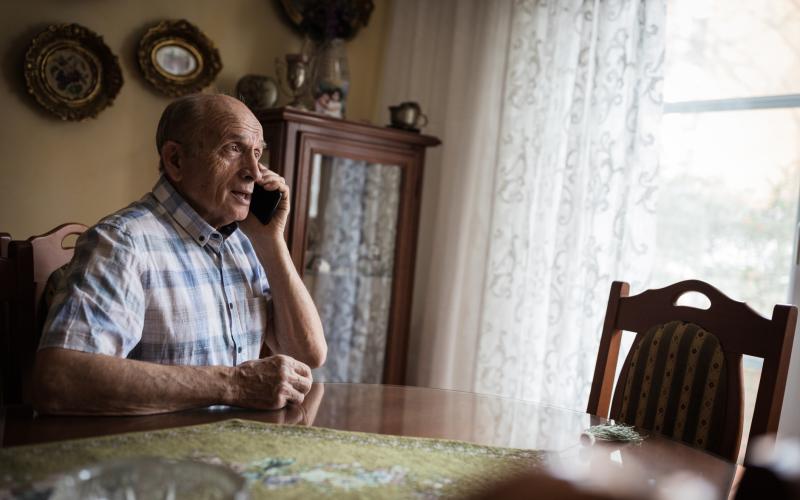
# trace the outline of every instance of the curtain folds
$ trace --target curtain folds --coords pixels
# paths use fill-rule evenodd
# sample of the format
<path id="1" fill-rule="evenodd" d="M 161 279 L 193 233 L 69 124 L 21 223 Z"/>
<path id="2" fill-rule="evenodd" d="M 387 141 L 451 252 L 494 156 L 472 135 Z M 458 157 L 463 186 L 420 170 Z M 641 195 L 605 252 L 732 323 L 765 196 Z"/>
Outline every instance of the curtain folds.
<path id="1" fill-rule="evenodd" d="M 411 383 L 511 396 L 578 409 L 585 408 L 610 283 L 617 278 L 640 284 L 648 278 L 652 249 L 664 41 L 665 4 L 661 1 L 442 1 L 395 2 L 383 79 L 382 105 L 417 99 L 432 121 L 427 131 L 442 138 L 444 146 L 430 156 L 426 169 L 416 276 L 409 371 Z"/>

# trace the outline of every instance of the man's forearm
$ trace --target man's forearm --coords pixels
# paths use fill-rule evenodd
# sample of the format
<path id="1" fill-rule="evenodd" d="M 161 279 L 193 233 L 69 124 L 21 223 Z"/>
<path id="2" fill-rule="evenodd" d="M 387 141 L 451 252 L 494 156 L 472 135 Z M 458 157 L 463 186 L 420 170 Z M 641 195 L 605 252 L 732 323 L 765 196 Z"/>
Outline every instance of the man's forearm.
<path id="1" fill-rule="evenodd" d="M 234 397 L 232 380 L 234 373 L 234 368 L 218 366 L 184 366 L 164 365 L 58 348 L 48 348 L 38 352 L 34 378 L 34 405 L 40 412 L 58 414 L 96 414 L 100 415 L 149 414 L 173 411 L 216 404 L 231 404 Z"/>
<path id="2" fill-rule="evenodd" d="M 315 305 L 302 280 L 296 271 L 287 247 L 282 239 L 274 244 L 254 244 L 258 256 L 263 266 L 267 269 L 272 296 L 273 310 L 273 340 L 276 344 L 279 353 L 291 356 L 313 367 L 319 367 L 325 360 L 327 349 L 321 322 Z"/>

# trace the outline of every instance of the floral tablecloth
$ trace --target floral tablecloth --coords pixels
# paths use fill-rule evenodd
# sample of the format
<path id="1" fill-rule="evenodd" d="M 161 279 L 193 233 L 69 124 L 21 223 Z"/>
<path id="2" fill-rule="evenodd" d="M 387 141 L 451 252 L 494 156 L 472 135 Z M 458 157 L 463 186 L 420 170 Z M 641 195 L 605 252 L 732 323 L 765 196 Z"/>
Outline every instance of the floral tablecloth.
<path id="1" fill-rule="evenodd" d="M 246 477 L 250 498 L 313 498 L 323 496 L 335 498 L 423 498 L 462 497 L 489 481 L 540 465 L 544 452 L 483 446 L 454 441 L 341 431 L 320 428 L 270 424 L 234 419 L 211 424 L 0 449 L 0 498 L 48 498 L 53 483 L 60 475 L 80 467 L 118 459 L 141 457 L 156 457 L 194 460 L 226 466 Z"/>

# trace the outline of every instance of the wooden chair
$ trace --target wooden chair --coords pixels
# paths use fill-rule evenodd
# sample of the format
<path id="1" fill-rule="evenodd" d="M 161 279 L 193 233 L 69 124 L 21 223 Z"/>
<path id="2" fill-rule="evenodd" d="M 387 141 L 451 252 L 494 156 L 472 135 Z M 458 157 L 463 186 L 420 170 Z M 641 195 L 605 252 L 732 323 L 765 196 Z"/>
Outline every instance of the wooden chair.
<path id="1" fill-rule="evenodd" d="M 7 373 L 7 368 L 15 366 L 16 360 L 12 343 L 12 332 L 17 331 L 19 324 L 17 284 L 17 270 L 14 262 L 3 255 L 0 259 L 0 362 L 3 368 L 0 374 L 3 390 L 0 394 L 0 404 L 5 407 L 9 402 L 9 396 L 13 399 L 20 399 L 20 394 L 8 394 L 6 388 L 10 383 Z"/>
<path id="2" fill-rule="evenodd" d="M 65 245 L 65 240 L 72 235 L 79 235 L 88 228 L 84 225 L 72 223 L 62 225 L 42 235 L 32 237 L 24 241 L 13 240 L 8 245 L 8 265 L 13 268 L 13 286 L 9 286 L 13 308 L 10 315 L 11 327 L 3 334 L 4 362 L 2 367 L 3 399 L 4 405 L 30 402 L 30 388 L 31 374 L 43 324 L 47 312 L 40 307 L 43 292 L 48 279 L 55 270 L 70 261 L 75 247 Z"/>
<path id="3" fill-rule="evenodd" d="M 74 246 L 65 243 L 70 236 L 78 236 L 87 230 L 87 226 L 77 223 L 66 223 L 42 235 L 30 237 L 26 242 L 30 244 L 34 287 L 34 307 L 35 317 L 43 316 L 39 310 L 43 291 L 48 280 L 52 273 L 71 260 L 74 253 Z"/>
<path id="4" fill-rule="evenodd" d="M 779 422 L 797 316 L 797 306 L 775 305 L 771 319 L 764 318 L 745 304 L 731 299 L 709 284 L 696 280 L 689 280 L 629 297 L 628 283 L 615 281 L 611 288 L 588 405 L 586 412 L 662 433 L 735 461 L 740 447 L 743 419 L 742 354 L 763 358 L 763 365 L 749 437 L 776 432 Z M 631 349 L 621 369 L 609 412 L 622 330 L 637 333 Z M 707 310 L 675 304 L 686 292 L 697 292 L 707 296 L 711 305 Z"/>
<path id="5" fill-rule="evenodd" d="M 8 246 L 12 238 L 10 234 L 5 232 L 0 232 L 0 257 L 7 257 L 7 252 Z"/>

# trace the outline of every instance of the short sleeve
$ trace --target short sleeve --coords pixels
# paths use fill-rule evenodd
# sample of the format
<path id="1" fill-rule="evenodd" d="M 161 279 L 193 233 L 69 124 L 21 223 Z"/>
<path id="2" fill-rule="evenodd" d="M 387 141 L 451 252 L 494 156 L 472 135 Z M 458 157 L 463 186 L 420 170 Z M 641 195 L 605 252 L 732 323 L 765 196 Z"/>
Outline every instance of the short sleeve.
<path id="1" fill-rule="evenodd" d="M 91 228 L 81 235 L 77 242 L 74 256 L 58 286 L 43 329 L 40 348 L 57 347 L 121 357 L 125 357 L 141 341 L 145 303 L 135 245 L 130 235 L 110 224 L 100 224 Z"/>

